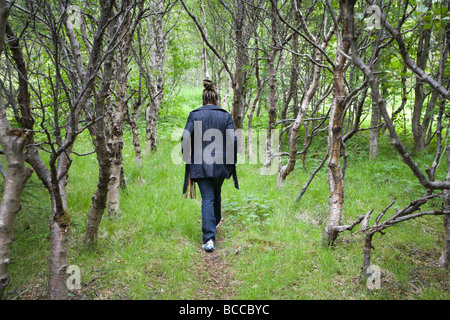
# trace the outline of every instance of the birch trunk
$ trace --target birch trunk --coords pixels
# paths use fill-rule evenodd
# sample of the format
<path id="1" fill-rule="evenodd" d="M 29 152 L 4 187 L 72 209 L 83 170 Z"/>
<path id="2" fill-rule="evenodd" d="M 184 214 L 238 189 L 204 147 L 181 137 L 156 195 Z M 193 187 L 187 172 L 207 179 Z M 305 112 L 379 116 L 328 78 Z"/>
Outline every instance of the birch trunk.
<path id="1" fill-rule="evenodd" d="M 317 90 L 319 84 L 321 69 L 320 65 L 323 57 L 322 52 L 316 47 L 315 54 L 315 61 L 313 78 L 311 84 L 306 93 L 303 99 L 290 132 L 288 145 L 289 147 L 289 158 L 287 164 L 280 169 L 277 178 L 277 184 L 279 188 L 283 187 L 287 177 L 294 169 L 297 158 L 299 132 L 306 114 L 307 109 Z M 305 32 L 310 40 L 318 45 L 319 45 L 317 38 L 309 31 L 303 16 L 300 11 L 296 7 L 296 12 L 302 28 Z M 320 45 L 320 48 L 323 50 L 327 47 L 328 43 L 335 31 L 334 25 L 329 31 Z"/>
<path id="2" fill-rule="evenodd" d="M 274 133 L 276 117 L 277 107 L 277 71 L 275 67 L 275 61 L 278 50 L 277 47 L 277 27 L 278 29 L 277 22 L 278 18 L 276 12 L 276 1 L 272 1 L 271 18 L 271 36 L 272 38 L 268 56 L 269 87 L 269 100 L 268 123 L 266 139 L 265 150 L 265 156 L 263 164 L 263 170 L 268 170 L 272 164 L 273 160 L 273 139 L 272 134 Z"/>
<path id="3" fill-rule="evenodd" d="M 244 22 L 245 18 L 244 9 L 244 4 L 242 0 L 236 0 L 236 15 L 234 22 L 236 46 L 236 59 L 234 81 L 232 106 L 230 111 L 233 118 L 234 125 L 236 129 L 243 129 L 243 121 L 244 117 L 243 110 L 243 93 L 245 81 L 245 73 L 243 70 L 247 62 L 245 44 L 247 42 L 244 38 L 248 38 L 244 35 Z M 244 150 L 238 150 L 238 153 L 242 152 Z"/>
<path id="4" fill-rule="evenodd" d="M 127 82 L 128 78 L 128 64 L 134 31 L 138 21 L 142 15 L 142 10 L 140 10 L 139 17 L 135 17 L 134 23 L 131 25 L 130 11 L 125 12 L 123 20 L 120 28 L 120 32 L 123 36 L 119 45 L 118 51 L 116 72 L 117 78 L 117 99 L 114 112 L 111 119 L 111 133 L 110 144 L 112 156 L 111 171 L 108 194 L 108 215 L 111 217 L 120 217 L 120 188 L 124 178 L 123 167 L 123 154 L 122 154 L 124 142 L 123 138 L 125 117 L 127 108 L 128 96 L 127 94 L 128 88 Z M 130 0 L 124 0 L 121 5 L 122 8 L 127 9 L 131 3 Z"/>
<path id="5" fill-rule="evenodd" d="M 253 132 L 252 122 L 254 113 L 259 101 L 262 89 L 262 83 L 260 77 L 259 67 L 258 54 L 259 48 L 258 50 L 257 40 L 256 39 L 255 58 L 255 73 L 257 88 L 257 92 L 255 97 L 249 109 L 247 116 L 248 119 L 247 124 L 247 142 L 248 162 L 251 164 L 256 163 L 257 152 L 256 151 L 254 138 L 256 138 L 256 136 Z"/>
<path id="6" fill-rule="evenodd" d="M 445 232 L 444 248 L 441 255 L 439 259 L 439 267 L 446 268 L 450 267 L 450 214 L 444 214 L 443 219 L 443 224 Z M 450 211 L 450 197 L 449 190 L 446 188 L 443 192 L 444 211 Z M 450 181 L 450 146 L 446 147 L 447 166 L 447 170 L 446 181 Z"/>
<path id="7" fill-rule="evenodd" d="M 415 97 L 411 123 L 412 125 L 412 131 L 414 139 L 414 151 L 419 152 L 425 148 L 425 135 L 428 128 L 424 128 L 425 123 L 421 123 L 423 111 L 423 107 L 426 96 L 424 89 L 424 81 L 417 77 L 416 78 L 416 82 L 414 87 Z M 431 33 L 431 29 L 425 29 L 422 25 L 419 30 L 419 38 L 417 48 L 417 66 L 423 70 L 426 68 L 430 49 Z M 431 1 L 425 1 L 425 6 L 431 7 Z"/>
<path id="8" fill-rule="evenodd" d="M 378 125 L 381 119 L 381 115 L 375 100 L 373 97 L 372 99 L 371 117 L 370 126 L 372 128 L 369 132 L 369 159 L 376 159 L 378 156 L 378 149 L 379 135 L 380 129 Z M 378 60 L 374 63 L 374 67 L 377 68 L 379 63 L 378 64 L 379 60 Z"/>
<path id="9" fill-rule="evenodd" d="M 89 125 L 88 129 L 92 137 L 99 168 L 97 189 L 93 195 L 90 209 L 87 215 L 87 221 L 84 241 L 85 245 L 91 248 L 95 246 L 101 221 L 107 204 L 108 196 L 108 188 L 111 171 L 111 160 L 112 154 L 108 142 L 108 134 L 106 126 L 106 121 L 107 108 L 106 103 L 110 90 L 114 72 L 113 62 L 116 55 L 112 53 L 105 59 L 103 71 L 102 82 L 98 91 L 95 95 L 95 111 L 91 109 L 88 114 L 92 114 L 98 120 Z M 110 27 L 110 38 L 111 40 L 116 30 L 115 20 Z M 88 121 L 93 119 L 87 119 Z"/>
<path id="10" fill-rule="evenodd" d="M 439 267 L 446 268 L 450 268 L 450 215 L 446 213 L 443 217 L 443 224 L 445 232 L 445 241 L 443 251 L 439 259 Z M 438 82 L 441 83 L 444 72 L 449 51 L 450 41 L 450 25 L 447 23 L 445 37 L 443 37 L 443 41 L 444 45 L 441 54 L 439 73 L 439 77 Z M 438 136 L 441 140 L 442 124 L 442 115 L 445 109 L 445 99 L 441 96 L 440 103 L 440 112 L 438 118 Z M 449 189 L 443 191 L 444 197 L 444 211 L 450 211 L 450 198 Z M 448 145 L 446 149 L 447 155 L 447 172 L 446 181 L 450 182 L 450 148 Z M 434 179 L 435 171 L 437 167 L 439 162 L 438 157 L 436 157 L 435 162 L 432 167 L 433 173 L 430 179 Z M 450 0 L 444 1 L 444 5 L 448 10 L 450 7 Z"/>
<path id="11" fill-rule="evenodd" d="M 209 74 L 207 61 L 206 46 L 205 42 L 203 40 L 202 45 L 202 60 L 203 74 L 204 78 L 209 79 Z M 206 20 L 205 7 L 206 5 L 203 0 L 202 2 L 201 0 L 200 4 L 202 11 L 202 15 L 203 31 L 206 36 L 207 36 Z"/>
<path id="12" fill-rule="evenodd" d="M 118 76 L 117 81 L 117 100 L 115 106 L 114 113 L 111 119 L 111 135 L 109 144 L 111 149 L 112 158 L 111 163 L 111 172 L 108 189 L 108 215 L 111 217 L 116 217 L 120 216 L 120 187 L 121 173 L 123 158 L 123 143 L 124 145 L 123 135 L 126 105 L 127 101 L 127 60 L 123 47 L 127 43 L 122 43 L 122 49 L 119 53 L 119 63 L 116 70 Z"/>
<path id="13" fill-rule="evenodd" d="M 141 103 L 141 99 L 139 96 L 139 98 L 133 105 L 132 113 L 130 119 L 129 123 L 131 128 L 133 140 L 133 146 L 135 154 L 135 158 L 137 167 L 140 168 L 142 167 L 142 160 L 140 144 L 139 139 L 139 129 L 137 123 L 138 116 L 139 114 L 139 110 Z"/>
<path id="14" fill-rule="evenodd" d="M 48 282 L 49 300 L 63 300 L 67 299 L 68 290 L 66 282 L 67 280 L 67 261 L 69 232 L 69 228 L 71 221 L 70 213 L 63 209 L 62 197 L 59 193 L 59 187 L 57 183 L 53 183 L 53 193 L 51 194 L 52 202 L 52 212 L 50 220 L 50 236 L 49 277 Z M 52 182 L 56 180 L 56 175 L 52 175 Z M 51 170 L 56 172 L 56 166 Z"/>
<path id="15" fill-rule="evenodd" d="M 380 113 L 377 106 L 375 101 L 373 101 L 372 104 L 371 120 L 370 125 L 371 128 L 369 134 L 369 158 L 372 159 L 376 159 L 378 156 L 378 143 L 379 133 L 380 129 L 377 127 L 381 118 Z"/>
<path id="16" fill-rule="evenodd" d="M 333 98 L 330 115 L 329 132 L 328 142 L 330 153 L 327 169 L 328 169 L 329 195 L 329 214 L 327 224 L 322 234 L 322 242 L 327 245 L 332 245 L 336 239 L 338 235 L 334 228 L 342 223 L 344 201 L 344 179 L 341 167 L 340 160 L 342 144 L 343 119 L 347 95 L 344 83 L 344 67 L 346 62 L 346 58 L 340 51 L 346 54 L 349 52 L 350 44 L 350 35 L 346 16 L 350 6 L 354 5 L 354 1 L 339 0 L 339 14 L 342 26 L 340 44 L 338 40 L 338 49 L 334 71 Z"/>
<path id="17" fill-rule="evenodd" d="M 164 62 L 164 52 L 165 42 L 163 26 L 163 14 L 164 0 L 160 0 L 155 5 L 155 11 L 159 12 L 156 16 L 151 28 L 152 32 L 151 37 L 155 37 L 154 60 L 154 64 L 151 68 L 156 75 L 154 76 L 150 73 L 151 85 L 151 98 L 146 109 L 147 153 L 157 150 L 158 137 L 157 128 L 157 124 L 160 110 L 164 96 Z"/>
<path id="18" fill-rule="evenodd" d="M 223 97 L 222 103 L 222 107 L 227 110 L 230 111 L 230 107 L 229 102 L 231 89 L 232 85 L 230 76 L 226 73 L 225 79 L 226 84 L 226 88 L 225 93 Z"/>
<path id="19" fill-rule="evenodd" d="M 288 146 L 289 144 L 289 158 L 287 164 L 283 166 L 280 170 L 278 174 L 277 184 L 279 188 L 283 187 L 285 183 L 286 178 L 294 169 L 297 158 L 299 132 L 306 114 L 309 105 L 311 101 L 317 90 L 319 82 L 321 69 L 317 64 L 314 68 L 314 73 L 312 82 L 302 101 L 301 105 L 296 118 L 290 132 Z M 317 49 L 316 54 L 316 60 L 320 65 L 321 57 L 321 53 Z"/>
<path id="20" fill-rule="evenodd" d="M 137 32 L 138 50 L 139 55 L 134 59 L 138 60 L 139 67 L 139 71 L 138 96 L 135 100 L 133 104 L 131 115 L 127 114 L 126 120 L 129 124 L 131 128 L 133 140 L 133 146 L 135 153 L 135 158 L 137 167 L 140 168 L 142 167 L 142 162 L 141 149 L 139 139 L 139 129 L 137 123 L 140 108 L 142 104 L 142 79 L 145 71 L 142 64 L 143 62 L 143 57 L 140 28 L 137 28 Z"/>
<path id="21" fill-rule="evenodd" d="M 10 263 L 10 252 L 12 243 L 14 240 L 14 222 L 17 214 L 21 207 L 21 195 L 26 182 L 30 177 L 33 171 L 25 166 L 25 160 L 24 149 L 27 133 L 21 129 L 12 129 L 7 119 L 2 99 L 0 99 L 0 142 L 6 161 L 7 169 L 6 176 L 2 198 L 0 206 L 0 300 L 2 299 L 5 289 L 9 283 L 8 267 Z"/>

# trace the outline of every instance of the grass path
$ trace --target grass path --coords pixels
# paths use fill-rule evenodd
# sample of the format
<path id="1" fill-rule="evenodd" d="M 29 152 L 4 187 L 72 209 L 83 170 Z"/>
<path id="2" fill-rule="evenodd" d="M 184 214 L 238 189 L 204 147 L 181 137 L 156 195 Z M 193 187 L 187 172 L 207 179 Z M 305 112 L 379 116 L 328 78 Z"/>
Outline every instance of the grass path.
<path id="1" fill-rule="evenodd" d="M 202 262 L 199 266 L 197 271 L 201 282 L 203 283 L 206 290 L 198 289 L 199 295 L 195 299 L 204 300 L 214 299 L 217 300 L 229 300 L 234 298 L 235 296 L 233 284 L 233 277 L 230 269 L 230 265 L 225 261 L 225 252 L 223 246 L 225 241 L 227 241 L 223 226 L 227 223 L 225 219 L 223 219 L 221 225 L 216 234 L 215 250 L 212 252 L 207 252 L 200 248 L 196 250 L 200 254 Z"/>

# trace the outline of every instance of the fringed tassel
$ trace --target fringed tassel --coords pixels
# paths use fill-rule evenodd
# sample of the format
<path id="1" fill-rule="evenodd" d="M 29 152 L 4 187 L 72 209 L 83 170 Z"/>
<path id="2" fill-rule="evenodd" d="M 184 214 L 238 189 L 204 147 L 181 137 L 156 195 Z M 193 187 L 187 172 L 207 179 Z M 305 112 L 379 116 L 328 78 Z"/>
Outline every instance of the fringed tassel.
<path id="1" fill-rule="evenodd" d="M 195 199 L 196 197 L 196 187 L 195 182 L 190 178 L 190 174 L 189 172 L 188 183 L 188 189 L 186 193 L 184 195 L 183 193 L 183 198 L 186 199 Z"/>

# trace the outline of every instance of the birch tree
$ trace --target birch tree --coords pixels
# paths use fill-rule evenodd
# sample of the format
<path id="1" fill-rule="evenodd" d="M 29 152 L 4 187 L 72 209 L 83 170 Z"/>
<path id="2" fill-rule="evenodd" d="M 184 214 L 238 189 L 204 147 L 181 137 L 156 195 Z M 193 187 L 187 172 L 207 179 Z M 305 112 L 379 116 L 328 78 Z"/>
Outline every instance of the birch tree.
<path id="1" fill-rule="evenodd" d="M 438 146 L 432 167 L 427 169 L 424 173 L 400 139 L 386 107 L 386 102 L 383 98 L 380 92 L 380 84 L 378 78 L 373 70 L 371 65 L 367 65 L 360 57 L 357 49 L 355 28 L 353 3 L 349 3 L 346 19 L 350 25 L 351 43 L 351 60 L 364 74 L 370 86 L 374 100 L 375 100 L 388 130 L 392 145 L 401 157 L 403 161 L 411 170 L 428 194 L 432 194 L 436 190 L 443 190 L 444 208 L 442 214 L 444 214 L 444 225 L 446 236 L 443 252 L 439 260 L 440 267 L 448 267 L 449 263 L 450 244 L 448 210 L 448 191 L 450 184 L 448 183 L 450 158 L 447 155 L 447 177 L 440 181 L 435 179 L 434 173 L 442 152 L 441 143 L 441 139 L 438 140 Z M 380 13 L 379 17 L 381 25 L 391 34 L 397 45 L 403 62 L 414 74 L 422 79 L 441 95 L 442 101 L 450 99 L 449 92 L 441 85 L 441 79 L 435 79 L 429 75 L 423 70 L 411 59 L 403 38 L 398 28 L 394 28 L 388 21 L 383 13 Z M 444 46 L 439 65 L 439 69 L 444 67 L 449 48 L 448 36 L 445 35 Z M 443 108 L 439 114 L 442 117 Z M 444 4 L 448 7 L 448 1 Z M 445 104 L 441 103 L 441 108 Z"/>
<path id="2" fill-rule="evenodd" d="M 342 148 L 343 127 L 344 113 L 347 101 L 347 93 L 344 82 L 345 72 L 347 57 L 350 47 L 350 35 L 346 18 L 349 5 L 354 5 L 354 0 L 340 0 L 338 18 L 333 20 L 337 29 L 339 20 L 341 23 L 341 29 L 337 31 L 337 48 L 333 71 L 334 80 L 333 85 L 333 99 L 331 107 L 328 139 L 329 157 L 327 166 L 328 172 L 329 196 L 328 205 L 329 203 L 328 219 L 322 235 L 323 242 L 327 244 L 332 244 L 338 236 L 332 227 L 341 225 L 343 216 L 344 196 L 344 178 L 342 168 L 342 164 L 340 160 Z M 330 7 L 330 12 L 332 15 L 332 8 Z"/>
<path id="3" fill-rule="evenodd" d="M 25 157 L 24 150 L 27 139 L 28 133 L 25 128 L 16 128 L 12 127 L 7 116 L 2 94 L 0 98 L 0 144 L 2 148 L 2 152 L 5 157 L 7 170 L 2 198 L 0 205 L 0 300 L 2 299 L 6 288 L 10 281 L 8 273 L 8 267 L 11 261 L 10 254 L 12 244 L 14 240 L 14 222 L 17 214 L 21 208 L 21 197 L 25 184 L 30 177 L 33 171 L 25 165 Z M 0 0 L 0 56 L 2 55 L 5 44 L 5 34 L 8 27 L 8 17 L 11 6 L 6 4 L 6 1 Z"/>
<path id="4" fill-rule="evenodd" d="M 125 116 L 128 109 L 128 84 L 129 62 L 131 55 L 131 47 L 133 43 L 133 38 L 134 32 L 143 14 L 142 2 L 138 11 L 136 7 L 131 7 L 131 0 L 124 0 L 119 4 L 124 12 L 122 20 L 118 28 L 119 32 L 122 36 L 118 46 L 117 63 L 115 70 L 116 76 L 116 96 L 115 107 L 111 119 L 111 134 L 109 143 L 111 147 L 112 160 L 108 196 L 108 214 L 111 218 L 120 216 L 120 193 L 121 181 L 124 177 L 123 158 L 122 154 L 124 141 L 123 140 Z"/>
<path id="5" fill-rule="evenodd" d="M 324 58 L 324 53 L 329 61 L 329 59 L 325 51 L 328 44 L 335 31 L 335 24 L 332 24 L 328 32 L 325 36 L 323 40 L 318 39 L 308 27 L 304 16 L 301 10 L 298 6 L 297 1 L 293 1 L 295 13 L 298 17 L 301 29 L 305 34 L 301 33 L 299 29 L 296 28 L 283 19 L 283 21 L 293 29 L 295 33 L 300 35 L 313 45 L 313 49 L 315 53 L 314 58 L 310 58 L 314 61 L 312 80 L 301 102 L 301 104 L 296 117 L 290 129 L 289 142 L 288 140 L 289 152 L 289 157 L 287 163 L 279 169 L 277 182 L 278 187 L 283 187 L 287 176 L 293 171 L 297 160 L 299 132 L 305 118 L 307 114 L 308 108 L 318 88 L 322 70 L 322 61 Z"/>
<path id="6" fill-rule="evenodd" d="M 166 13 L 164 0 L 159 0 L 154 5 L 153 10 L 155 14 L 152 16 L 148 26 L 148 38 L 152 43 L 152 51 L 150 55 L 148 72 L 147 75 L 147 91 L 150 98 L 147 106 L 145 110 L 146 124 L 147 150 L 148 153 L 157 149 L 158 136 L 157 131 L 157 124 L 159 112 L 164 98 L 164 72 L 165 36 L 164 23 L 163 18 Z"/>
<path id="7" fill-rule="evenodd" d="M 34 36 L 34 45 L 40 49 L 38 59 L 50 66 L 48 72 L 37 72 L 32 75 L 39 75 L 42 81 L 51 88 L 51 95 L 43 97 L 43 84 L 38 81 L 33 86 L 31 81 L 23 81 L 22 86 L 28 86 L 21 91 L 30 94 L 28 88 L 32 89 L 36 105 L 33 117 L 38 117 L 38 121 L 23 116 L 20 124 L 31 133 L 26 146 L 26 160 L 32 167 L 49 192 L 52 209 L 49 220 L 50 232 L 50 247 L 48 289 L 49 299 L 67 299 L 67 261 L 69 232 L 71 221 L 71 215 L 68 210 L 65 188 L 67 181 L 75 139 L 87 126 L 80 127 L 82 111 L 90 100 L 96 78 L 103 62 L 110 52 L 102 53 L 103 36 L 108 25 L 114 1 L 100 1 L 100 8 L 98 12 L 97 24 L 93 26 L 93 39 L 88 46 L 89 50 L 86 62 L 82 61 L 73 29 L 68 19 L 69 11 L 69 3 L 32 3 L 26 8 L 17 5 L 13 7 L 17 14 L 32 15 L 36 24 L 24 26 L 30 29 L 29 36 Z M 26 62 L 20 58 L 20 47 L 11 47 L 16 67 L 22 77 L 26 76 L 22 69 Z M 20 103 L 19 107 L 23 110 L 22 115 L 31 115 L 29 103 Z M 45 164 L 38 151 L 37 147 L 49 153 L 48 164 Z M 33 133 L 39 134 L 43 142 L 36 144 L 33 139 Z M 40 127 L 39 132 L 33 129 L 34 122 Z M 69 53 L 73 53 L 73 59 L 69 57 Z M 32 100 L 27 98 L 21 102 Z M 10 36 L 14 38 L 12 30 Z"/>

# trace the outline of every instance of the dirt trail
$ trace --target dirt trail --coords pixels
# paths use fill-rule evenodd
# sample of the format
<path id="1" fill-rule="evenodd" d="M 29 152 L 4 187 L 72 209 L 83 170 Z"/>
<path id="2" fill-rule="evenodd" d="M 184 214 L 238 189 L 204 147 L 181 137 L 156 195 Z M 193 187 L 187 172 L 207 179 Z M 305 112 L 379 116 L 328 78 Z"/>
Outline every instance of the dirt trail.
<path id="1" fill-rule="evenodd" d="M 233 280 L 228 263 L 224 260 L 226 253 L 222 246 L 226 233 L 223 227 L 226 221 L 222 220 L 221 224 L 216 234 L 215 250 L 212 252 L 207 252 L 201 248 L 197 250 L 200 253 L 202 260 L 198 271 L 203 287 L 198 289 L 199 296 L 198 299 L 213 300 L 226 300 L 233 299 L 234 294 L 233 285 Z"/>

